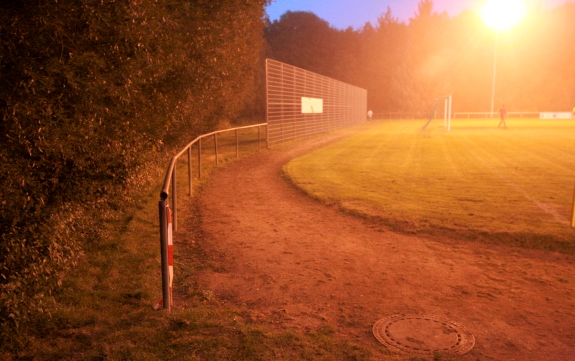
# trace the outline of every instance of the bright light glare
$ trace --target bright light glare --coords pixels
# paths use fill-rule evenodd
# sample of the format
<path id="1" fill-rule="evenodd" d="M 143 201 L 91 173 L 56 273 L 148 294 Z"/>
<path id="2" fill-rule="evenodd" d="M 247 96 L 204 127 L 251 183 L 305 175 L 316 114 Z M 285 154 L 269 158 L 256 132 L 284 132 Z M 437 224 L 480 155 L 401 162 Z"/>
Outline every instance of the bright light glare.
<path id="1" fill-rule="evenodd" d="M 526 10 L 526 6 L 522 0 L 487 0 L 484 4 L 481 10 L 481 15 L 484 22 L 490 27 L 496 30 L 507 30 L 516 24 L 525 16 Z"/>

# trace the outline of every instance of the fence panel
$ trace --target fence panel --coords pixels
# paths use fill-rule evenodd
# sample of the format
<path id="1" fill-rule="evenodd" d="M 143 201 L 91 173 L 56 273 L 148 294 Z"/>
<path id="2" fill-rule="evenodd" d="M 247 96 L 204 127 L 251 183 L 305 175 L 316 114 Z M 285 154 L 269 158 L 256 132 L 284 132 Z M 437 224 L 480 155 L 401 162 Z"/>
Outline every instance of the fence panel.
<path id="1" fill-rule="evenodd" d="M 283 63 L 270 59 L 266 59 L 266 68 L 268 145 L 272 145 L 304 138 L 317 134 L 366 122 L 367 106 L 367 90 Z M 305 103 L 304 99 L 310 99 L 310 103 L 317 105 L 315 109 L 312 104 L 309 112 L 304 112 Z"/>

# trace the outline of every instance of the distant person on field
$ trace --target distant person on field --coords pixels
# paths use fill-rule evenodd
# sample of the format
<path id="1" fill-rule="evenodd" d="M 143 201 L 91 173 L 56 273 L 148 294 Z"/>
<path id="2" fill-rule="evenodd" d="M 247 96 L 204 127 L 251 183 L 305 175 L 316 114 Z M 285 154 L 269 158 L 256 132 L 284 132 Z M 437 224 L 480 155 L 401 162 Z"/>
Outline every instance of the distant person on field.
<path id="1" fill-rule="evenodd" d="M 507 127 L 505 121 L 505 120 L 507 116 L 507 112 L 504 104 L 499 111 L 500 118 L 501 120 L 498 126 L 499 128 L 503 123 L 503 125 L 505 128 Z"/>
<path id="2" fill-rule="evenodd" d="M 373 116 L 373 114 L 372 110 L 370 110 L 367 112 L 368 120 L 371 120 L 372 116 Z"/>

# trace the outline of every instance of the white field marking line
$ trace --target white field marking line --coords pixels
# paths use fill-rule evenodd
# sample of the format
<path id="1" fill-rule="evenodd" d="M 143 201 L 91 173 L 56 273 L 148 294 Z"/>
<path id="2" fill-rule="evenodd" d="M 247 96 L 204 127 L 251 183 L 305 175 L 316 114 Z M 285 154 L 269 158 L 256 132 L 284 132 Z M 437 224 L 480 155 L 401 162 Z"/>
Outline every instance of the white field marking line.
<path id="1" fill-rule="evenodd" d="M 468 151 L 478 159 L 482 163 L 494 174 L 496 175 L 506 183 L 521 194 L 527 199 L 533 203 L 544 212 L 552 216 L 555 220 L 561 224 L 569 226 L 571 221 L 560 216 L 557 211 L 551 207 L 539 201 L 533 197 L 525 190 L 512 181 L 494 167 L 487 162 L 483 159 L 474 151 L 469 148 L 468 147 Z"/>

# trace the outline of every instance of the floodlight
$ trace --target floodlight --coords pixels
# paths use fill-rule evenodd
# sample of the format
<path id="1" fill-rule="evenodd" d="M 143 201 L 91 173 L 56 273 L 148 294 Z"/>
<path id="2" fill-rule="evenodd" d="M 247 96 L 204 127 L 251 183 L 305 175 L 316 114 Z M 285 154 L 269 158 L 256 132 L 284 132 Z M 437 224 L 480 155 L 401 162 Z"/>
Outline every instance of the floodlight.
<path id="1" fill-rule="evenodd" d="M 526 7 L 523 0 L 487 0 L 481 8 L 481 16 L 486 25 L 498 31 L 503 30 L 507 30 L 517 24 L 526 14 Z"/>

